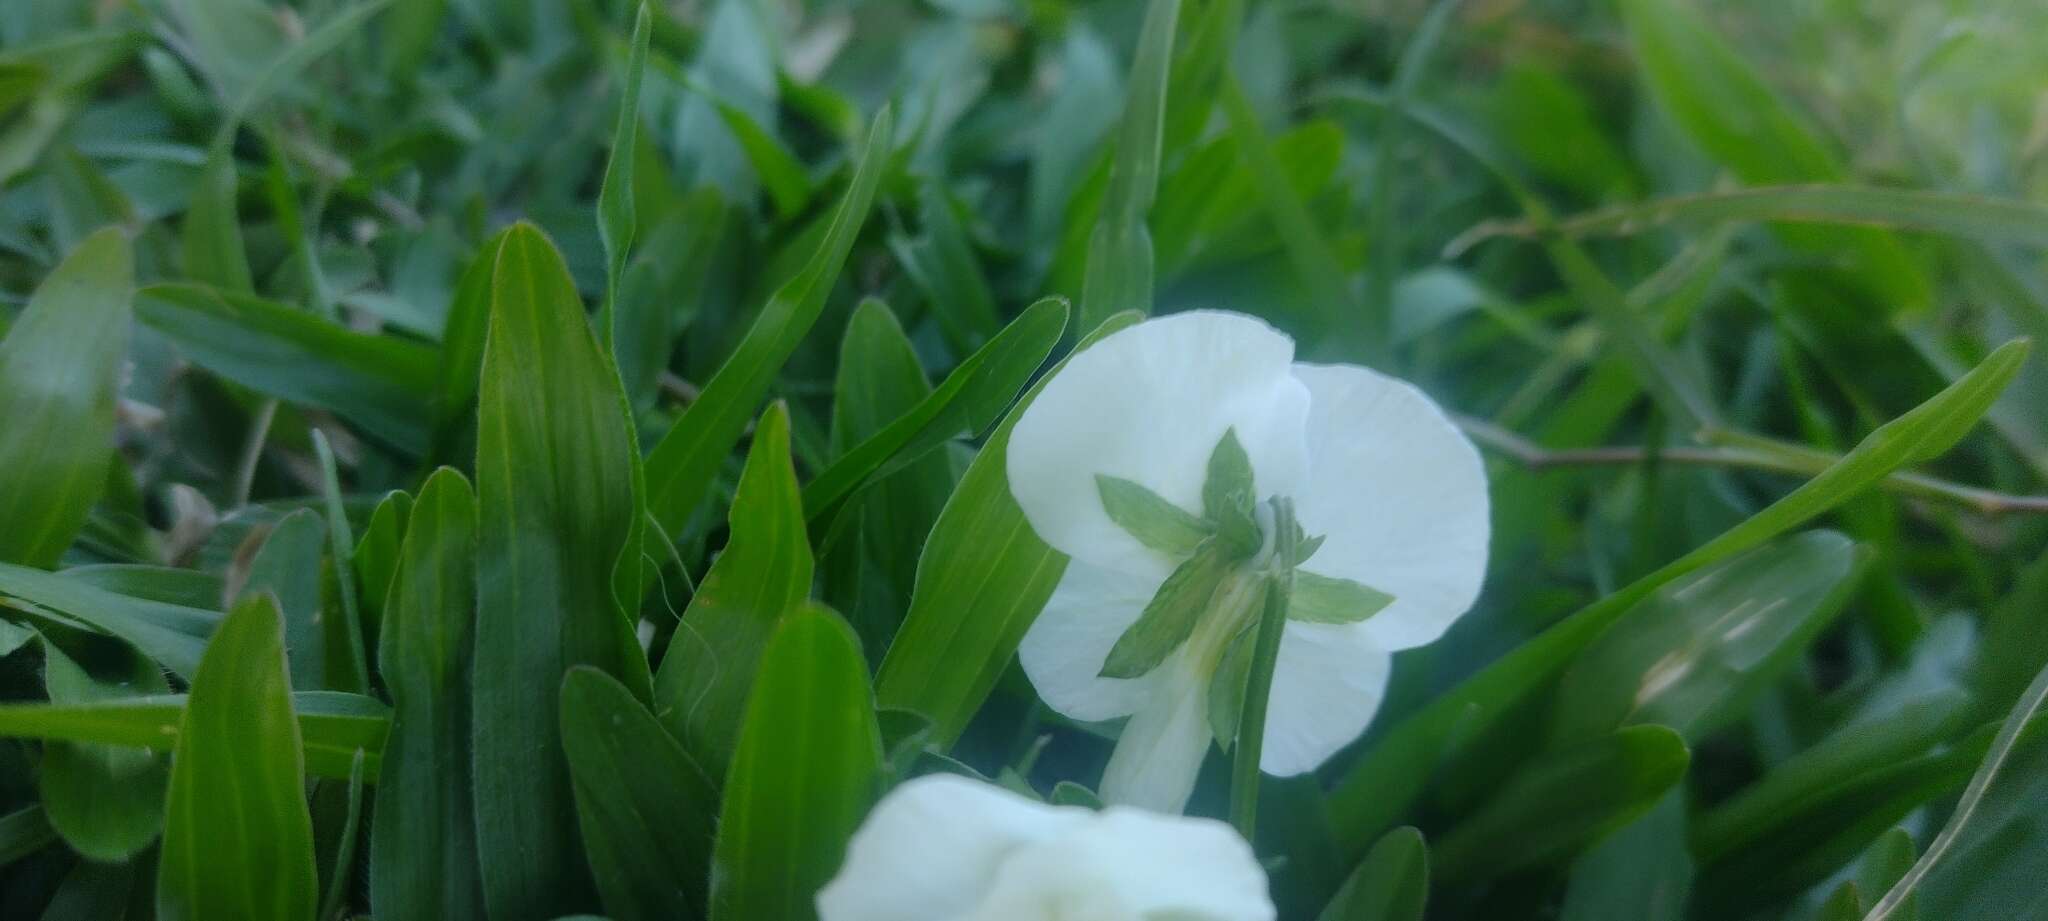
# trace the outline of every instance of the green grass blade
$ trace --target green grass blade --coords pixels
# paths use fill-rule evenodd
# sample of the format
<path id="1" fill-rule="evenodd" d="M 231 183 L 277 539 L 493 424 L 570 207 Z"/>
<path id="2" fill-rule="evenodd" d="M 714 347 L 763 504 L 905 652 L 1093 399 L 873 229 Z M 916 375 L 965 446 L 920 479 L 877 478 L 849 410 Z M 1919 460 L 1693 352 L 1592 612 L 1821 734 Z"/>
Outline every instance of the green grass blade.
<path id="1" fill-rule="evenodd" d="M 363 334 L 294 307 L 202 286 L 178 283 L 148 286 L 137 293 L 136 317 L 171 340 L 193 362 L 226 379 L 281 400 L 334 411 L 360 427 L 367 436 L 411 454 L 424 453 L 430 440 L 430 420 L 423 408 L 430 405 L 440 369 L 434 349 L 394 337 Z"/>
<path id="2" fill-rule="evenodd" d="M 647 663 L 612 587 L 622 553 L 637 549 L 638 510 L 630 474 L 637 457 L 619 379 L 597 341 L 560 254 L 538 229 L 523 223 L 508 233 L 501 248 L 492 286 L 491 322 L 481 373 L 478 432 L 478 612 L 473 679 L 475 794 L 479 852 L 487 906 L 495 919 L 546 919 L 587 906 L 590 879 L 580 857 L 572 792 L 559 747 L 559 677 L 576 664 L 593 664 L 646 695 L 650 684 Z"/>
<path id="3" fill-rule="evenodd" d="M 312 921 L 318 894 L 311 819 L 304 793 L 304 754 L 286 673 L 281 615 L 269 597 L 258 596 L 237 604 L 223 622 L 195 676 L 173 753 L 163 841 L 157 877 L 157 916 L 168 921 Z"/>
<path id="4" fill-rule="evenodd" d="M 758 684 L 748 706 L 744 728 L 725 788 L 715 848 L 709 917 L 715 921 L 808 921 L 815 918 L 814 895 L 839 867 L 846 843 L 872 800 L 880 771 L 881 743 L 866 667 L 851 629 L 827 608 L 811 606 L 790 615 L 776 631 L 763 654 Z"/>
<path id="5" fill-rule="evenodd" d="M 561 692 L 563 743 L 571 768 L 586 849 L 607 913 L 618 921 L 669 921 L 704 917 L 719 796 L 709 776 L 624 686 L 595 669 L 578 667 L 566 675 Z"/>
<path id="6" fill-rule="evenodd" d="M 113 454 L 117 376 L 127 346 L 133 265 L 131 246 L 121 230 L 109 227 L 85 239 L 39 286 L 0 344 L 0 443 L 0 522 L 0 559 L 46 569 L 56 564 L 99 498 Z"/>
<path id="7" fill-rule="evenodd" d="M 1092 329 L 1116 314 L 1130 309 L 1149 314 L 1153 306 L 1154 254 L 1147 218 L 1156 197 L 1161 167 L 1162 134 L 1180 0 L 1152 0 L 1148 3 L 1132 68 L 1102 211 L 1090 238 L 1079 307 L 1081 328 Z"/>
<path id="8" fill-rule="evenodd" d="M 1628 615 L 1643 598 L 1674 579 L 1753 548 L 1808 521 L 1873 486 L 1894 470 L 1942 454 L 1965 435 L 2018 372 L 2028 353 L 2028 343 L 2017 340 L 1999 348 L 1962 379 L 1900 417 L 1879 427 L 1836 463 L 1788 495 L 1677 560 L 1572 615 L 1490 665 L 1392 728 L 1362 760 L 1350 767 L 1333 790 L 1331 808 L 1347 851 L 1363 853 L 1366 837 L 1391 824 L 1418 795 L 1438 763 L 1503 718 L 1517 704 L 1548 685 L 1571 659 L 1607 627 Z"/>
<path id="9" fill-rule="evenodd" d="M 1010 430 L 1043 385 L 1043 379 L 1011 411 L 973 461 L 934 525 L 919 564 L 909 612 L 881 664 L 875 684 L 880 707 L 915 711 L 931 719 L 933 739 L 943 746 L 955 741 L 1013 657 L 1019 643 L 1065 571 L 1067 559 L 1037 537 L 1010 492 L 1005 469 Z M 1141 319 L 1135 312 L 1114 316 L 1083 340 L 1076 350 Z"/>
<path id="10" fill-rule="evenodd" d="M 699 586 L 672 638 L 655 683 L 655 707 L 686 751 L 715 778 L 721 778 L 736 746 L 762 651 L 784 615 L 809 597 L 814 565 L 803 522 L 796 476 L 791 457 L 789 417 L 787 407 L 778 401 L 762 416 L 731 508 L 731 539 Z"/>
<path id="11" fill-rule="evenodd" d="M 379 790 L 370 833 L 370 903 L 377 916 L 391 921 L 415 921 L 482 916 L 484 910 L 478 864 L 472 786 L 470 666 L 476 610 L 476 503 L 468 481 L 458 472 L 444 467 L 428 478 L 411 513 L 390 586 L 379 644 L 380 674 L 392 700 L 391 725 L 376 780 Z"/>
<path id="12" fill-rule="evenodd" d="M 665 435 L 646 460 L 647 507 L 666 534 L 678 535 L 709 489 L 718 469 L 739 439 L 781 367 L 817 319 L 862 226 L 885 167 L 892 129 L 887 108 L 875 117 L 849 187 L 823 241 L 807 266 L 772 296 L 734 353 L 705 386 L 701 395 Z"/>

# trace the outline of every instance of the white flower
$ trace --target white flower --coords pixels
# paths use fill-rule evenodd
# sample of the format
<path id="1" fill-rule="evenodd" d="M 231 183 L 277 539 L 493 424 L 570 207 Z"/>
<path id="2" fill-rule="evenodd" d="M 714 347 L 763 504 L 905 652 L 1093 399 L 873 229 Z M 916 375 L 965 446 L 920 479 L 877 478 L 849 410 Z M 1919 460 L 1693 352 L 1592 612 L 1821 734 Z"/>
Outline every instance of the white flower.
<path id="1" fill-rule="evenodd" d="M 931 775 L 907 782 L 882 799 L 852 839 L 840 873 L 816 896 L 820 921 L 1173 921 L 1273 921 L 1264 873 L 1249 846 L 1228 826 L 1212 820 L 1165 816 L 1119 807 L 1101 811 L 1045 805 L 984 783 L 953 775 Z"/>
<path id="2" fill-rule="evenodd" d="M 1046 703 L 1074 720 L 1097 721 L 1129 716 L 1102 783 L 1104 799 L 1169 812 L 1183 808 L 1212 736 L 1228 738 L 1235 728 L 1226 687 L 1234 674 L 1241 703 L 1243 664 L 1263 596 L 1262 572 L 1274 569 L 1276 497 L 1290 500 L 1306 543 L 1273 680 L 1260 766 L 1283 777 L 1311 771 L 1365 729 L 1380 704 L 1394 651 L 1432 642 L 1471 606 L 1483 578 L 1489 533 L 1486 479 L 1477 451 L 1432 401 L 1412 385 L 1357 366 L 1295 363 L 1292 340 L 1254 317 L 1200 310 L 1152 319 L 1114 333 L 1074 356 L 1029 406 L 1013 430 L 1006 457 L 1011 490 L 1039 537 L 1072 559 L 1058 588 L 1022 642 L 1020 660 Z M 1191 611 L 1191 627 L 1150 636 L 1125 636 L 1153 601 Z M 1253 508 L 1259 531 L 1233 545 L 1190 550 L 1203 535 L 1227 536 L 1245 507 Z M 1228 488 L 1231 457 L 1249 464 L 1249 488 L 1220 506 L 1213 491 Z M 1114 521 L 1109 506 L 1125 497 Z"/>

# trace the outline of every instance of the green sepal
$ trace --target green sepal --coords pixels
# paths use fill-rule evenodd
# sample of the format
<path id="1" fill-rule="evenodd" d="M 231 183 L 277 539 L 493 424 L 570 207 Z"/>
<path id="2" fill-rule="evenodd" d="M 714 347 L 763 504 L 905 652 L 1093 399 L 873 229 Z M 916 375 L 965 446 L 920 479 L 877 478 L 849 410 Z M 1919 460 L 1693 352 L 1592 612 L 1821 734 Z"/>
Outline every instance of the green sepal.
<path id="1" fill-rule="evenodd" d="M 1215 524 L 1218 533 L 1239 558 L 1247 557 L 1259 550 L 1264 538 L 1253 515 L 1257 499 L 1251 462 L 1233 427 L 1226 431 L 1213 450 L 1208 462 L 1203 490 L 1204 518 Z"/>
<path id="2" fill-rule="evenodd" d="M 1190 513 L 1139 484 L 1130 480 L 1098 474 L 1096 480 L 1105 511 L 1112 521 L 1147 547 L 1178 557 L 1193 553 L 1216 530 L 1214 525 Z"/>
<path id="3" fill-rule="evenodd" d="M 1235 741 L 1246 697 L 1250 669 L 1253 659 L 1256 631 L 1253 624 L 1248 624 L 1230 642 L 1209 682 L 1207 690 L 1207 715 L 1214 738 L 1225 751 L 1230 751 Z"/>
<path id="4" fill-rule="evenodd" d="M 1217 589 L 1232 567 L 1232 559 L 1223 541 L 1214 538 L 1203 541 L 1191 557 L 1170 574 L 1136 621 L 1116 642 L 1099 674 L 1103 677 L 1124 679 L 1140 677 L 1155 668 L 1188 639 L 1201 619 Z"/>
<path id="5" fill-rule="evenodd" d="M 1289 601 L 1288 618 L 1297 622 L 1332 624 L 1348 624 L 1361 622 L 1377 614 L 1395 601 L 1394 596 L 1354 581 L 1302 571 L 1296 573 L 1294 589 Z"/>

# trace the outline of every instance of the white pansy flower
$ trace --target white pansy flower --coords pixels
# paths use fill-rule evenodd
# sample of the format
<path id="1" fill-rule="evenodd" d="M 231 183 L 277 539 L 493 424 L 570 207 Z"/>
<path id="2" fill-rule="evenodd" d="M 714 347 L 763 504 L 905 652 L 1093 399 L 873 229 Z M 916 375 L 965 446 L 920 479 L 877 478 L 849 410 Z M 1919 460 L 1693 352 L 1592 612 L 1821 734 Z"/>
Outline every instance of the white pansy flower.
<path id="1" fill-rule="evenodd" d="M 1212 820 L 1160 815 L 1116 806 L 1100 812 L 1074 807 L 1048 806 L 988 784 L 952 775 L 930 775 L 902 784 L 877 805 L 850 842 L 845 864 L 816 897 L 819 921 L 1271 921 L 1275 916 L 1264 873 L 1249 846 L 1227 825 Z"/>
<path id="2" fill-rule="evenodd" d="M 1006 459 L 1012 493 L 1040 538 L 1072 558 L 1063 579 L 1019 648 L 1022 664 L 1046 703 L 1071 718 L 1090 722 L 1129 716 L 1101 785 L 1104 799 L 1168 812 L 1183 809 L 1211 739 L 1232 738 L 1264 591 L 1286 508 L 1294 510 L 1297 575 L 1272 686 L 1260 766 L 1283 777 L 1311 771 L 1365 729 L 1383 697 L 1393 651 L 1433 642 L 1472 605 L 1482 581 L 1490 529 L 1486 481 L 1477 451 L 1434 403 L 1412 385 L 1361 367 L 1296 363 L 1292 339 L 1253 317 L 1200 310 L 1149 320 L 1111 334 L 1072 357 L 1025 411 L 1013 430 Z"/>

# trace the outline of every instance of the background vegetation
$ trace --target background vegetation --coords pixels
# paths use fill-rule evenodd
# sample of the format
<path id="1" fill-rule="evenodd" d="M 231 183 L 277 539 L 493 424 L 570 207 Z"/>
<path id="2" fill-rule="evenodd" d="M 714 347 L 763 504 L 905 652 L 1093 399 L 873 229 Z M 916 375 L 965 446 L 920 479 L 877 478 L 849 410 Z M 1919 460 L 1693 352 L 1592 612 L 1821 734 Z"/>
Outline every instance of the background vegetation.
<path id="1" fill-rule="evenodd" d="M 1087 802 L 1114 728 L 1069 724 L 1037 703 L 1012 651 L 1065 562 L 1030 535 L 1003 485 L 1000 421 L 1043 364 L 1120 311 L 1228 307 L 1275 322 L 1314 360 L 1361 362 L 1418 381 L 1488 452 L 1495 514 L 1491 574 L 1482 602 L 1441 644 L 1404 653 L 1375 728 L 1315 777 L 1264 782 L 1257 839 L 1286 919 L 2048 918 L 2048 749 L 2026 731 L 2048 690 L 2048 366 L 2016 340 L 2048 333 L 2048 6 L 1976 0 L 1302 2 L 971 0 L 657 2 L 645 16 L 618 0 L 29 0 L 0 6 L 0 734 L 0 918 L 95 918 L 801 918 L 872 797 L 905 775 L 969 770 L 1062 802 Z M 1215 757 L 1193 810 L 1222 815 L 1231 771 Z"/>

